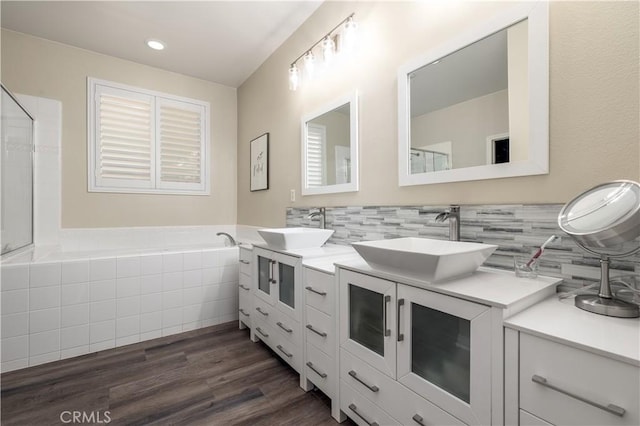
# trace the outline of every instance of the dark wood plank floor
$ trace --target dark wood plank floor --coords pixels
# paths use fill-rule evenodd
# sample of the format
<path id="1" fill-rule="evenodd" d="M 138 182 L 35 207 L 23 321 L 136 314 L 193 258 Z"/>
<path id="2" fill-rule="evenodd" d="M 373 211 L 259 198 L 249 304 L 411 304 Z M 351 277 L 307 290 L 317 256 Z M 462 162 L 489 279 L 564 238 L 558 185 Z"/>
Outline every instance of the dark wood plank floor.
<path id="1" fill-rule="evenodd" d="M 236 321 L 216 326 L 7 373 L 1 376 L 1 425 L 39 425 L 70 424 L 74 412 L 84 413 L 84 419 L 99 423 L 138 425 L 156 424 L 199 425 L 336 425 L 330 414 L 330 401 L 319 390 L 306 393 L 299 387 L 299 376 L 263 344 L 250 342 L 247 330 L 238 330 Z"/>

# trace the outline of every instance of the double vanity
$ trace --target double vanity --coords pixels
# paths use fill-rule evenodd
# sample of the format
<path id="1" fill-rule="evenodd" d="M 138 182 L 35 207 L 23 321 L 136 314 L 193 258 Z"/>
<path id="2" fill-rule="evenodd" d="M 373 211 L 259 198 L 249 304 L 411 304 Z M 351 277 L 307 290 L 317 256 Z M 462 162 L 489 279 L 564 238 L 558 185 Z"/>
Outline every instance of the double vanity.
<path id="1" fill-rule="evenodd" d="M 300 386 L 307 391 L 316 386 L 332 400 L 332 417 L 341 422 L 346 416 L 361 425 L 526 424 L 639 424 L 640 342 L 638 321 L 602 317 L 579 310 L 554 294 L 559 279 L 547 277 L 532 279 L 516 278 L 512 272 L 478 267 L 495 247 L 479 244 L 407 238 L 356 244 L 352 247 L 331 245 L 289 249 L 286 235 L 283 240 L 241 248 L 240 303 L 240 325 L 251 328 L 251 340 L 261 340 L 300 374 Z M 446 261 L 453 256 L 455 266 L 472 262 L 461 274 Z M 425 266 L 437 279 L 424 281 Z M 400 270 L 392 268 L 406 259 Z M 285 232 L 295 234 L 295 228 L 289 228 Z"/>

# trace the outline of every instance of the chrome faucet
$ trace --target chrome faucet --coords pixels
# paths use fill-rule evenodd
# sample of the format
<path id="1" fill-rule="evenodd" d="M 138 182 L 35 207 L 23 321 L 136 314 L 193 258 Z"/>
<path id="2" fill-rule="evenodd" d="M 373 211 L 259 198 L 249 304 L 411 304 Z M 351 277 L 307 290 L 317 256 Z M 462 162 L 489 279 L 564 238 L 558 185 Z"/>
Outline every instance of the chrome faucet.
<path id="1" fill-rule="evenodd" d="M 451 205 L 448 209 L 441 213 L 436 216 L 435 221 L 438 222 L 443 222 L 448 219 L 449 221 L 449 239 L 452 241 L 460 241 L 460 206 L 456 205 Z"/>
<path id="2" fill-rule="evenodd" d="M 326 211 L 324 207 L 320 207 L 315 211 L 310 213 L 307 217 L 307 219 L 311 219 L 315 217 L 319 217 L 320 219 L 319 228 L 324 229 L 325 229 L 326 223 Z"/>
<path id="3" fill-rule="evenodd" d="M 228 238 L 229 243 L 230 241 L 231 246 L 236 246 L 237 244 L 234 238 L 229 234 L 225 232 L 220 232 L 216 233 L 216 236 L 220 236 L 222 235 Z"/>

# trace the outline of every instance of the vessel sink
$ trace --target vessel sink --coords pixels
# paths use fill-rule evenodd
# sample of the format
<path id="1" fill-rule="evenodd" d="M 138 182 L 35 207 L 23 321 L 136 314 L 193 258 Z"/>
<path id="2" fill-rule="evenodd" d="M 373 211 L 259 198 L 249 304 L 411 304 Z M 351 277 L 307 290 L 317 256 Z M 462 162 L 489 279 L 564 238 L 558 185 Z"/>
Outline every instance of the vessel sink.
<path id="1" fill-rule="evenodd" d="M 270 228 L 260 229 L 257 231 L 269 246 L 276 249 L 287 250 L 295 249 L 314 248 L 322 246 L 329 238 L 333 234 L 333 230 L 297 227 L 290 228 Z"/>
<path id="2" fill-rule="evenodd" d="M 440 240 L 423 238 L 399 238 L 393 239 L 365 242 L 353 243 L 353 247 L 372 268 L 429 282 L 436 282 L 471 274 L 495 251 L 498 246 L 480 243 L 476 243 Z"/>

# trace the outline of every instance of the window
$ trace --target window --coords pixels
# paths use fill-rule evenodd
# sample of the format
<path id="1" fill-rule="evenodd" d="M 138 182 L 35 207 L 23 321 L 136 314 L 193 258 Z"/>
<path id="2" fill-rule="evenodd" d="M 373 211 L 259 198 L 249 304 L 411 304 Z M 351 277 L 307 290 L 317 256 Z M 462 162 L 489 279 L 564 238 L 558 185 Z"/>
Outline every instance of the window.
<path id="1" fill-rule="evenodd" d="M 306 172 L 307 178 L 307 187 L 317 187 L 326 185 L 325 179 L 326 157 L 325 151 L 326 149 L 326 126 L 308 122 L 307 127 L 307 168 Z"/>
<path id="2" fill-rule="evenodd" d="M 154 193 L 204 195 L 209 194 L 209 103 L 160 93 L 90 78 L 88 82 L 88 118 L 89 192 L 102 192 Z"/>

